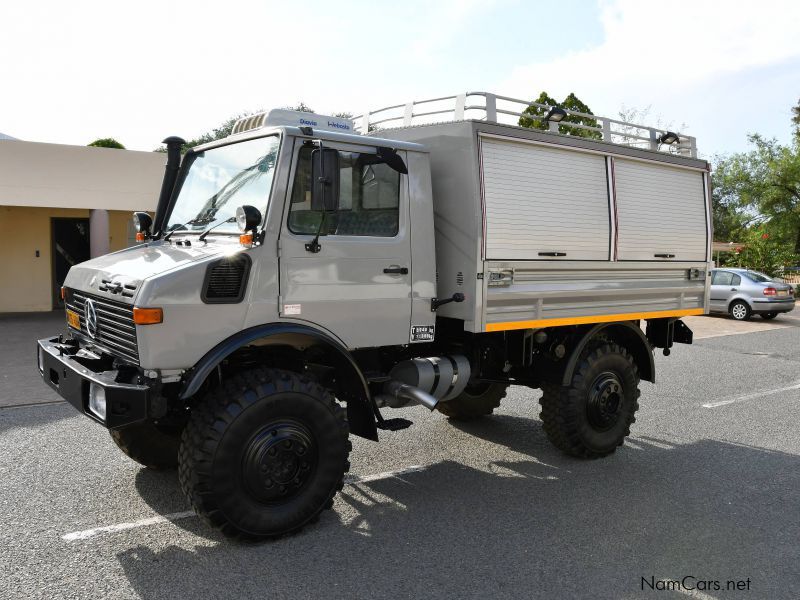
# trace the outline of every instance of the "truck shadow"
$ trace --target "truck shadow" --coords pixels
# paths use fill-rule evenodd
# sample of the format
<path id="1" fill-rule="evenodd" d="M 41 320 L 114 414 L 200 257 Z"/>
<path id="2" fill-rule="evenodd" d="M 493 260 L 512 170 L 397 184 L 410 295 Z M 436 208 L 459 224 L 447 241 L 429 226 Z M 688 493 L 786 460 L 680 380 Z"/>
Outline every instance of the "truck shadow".
<path id="1" fill-rule="evenodd" d="M 722 580 L 751 578 L 751 597 L 792 598 L 800 577 L 794 566 L 800 559 L 800 463 L 795 455 L 713 440 L 678 445 L 662 440 L 640 437 L 611 457 L 598 461 L 577 461 L 552 453 L 536 456 L 525 441 L 521 452 L 532 455 L 530 460 L 490 462 L 487 470 L 448 460 L 395 478 L 346 485 L 334 509 L 296 536 L 262 544 L 240 544 L 227 541 L 194 518 L 179 521 L 180 526 L 205 540 L 190 539 L 187 546 L 152 547 L 143 543 L 116 555 L 131 585 L 142 598 L 187 597 L 287 597 L 364 598 L 387 597 L 488 598 L 513 597 L 628 598 L 653 596 L 641 579 L 693 577 Z M 156 510 L 171 510 L 155 498 L 155 490 L 169 484 L 165 477 L 152 486 L 139 484 L 153 476 L 143 470 L 136 483 Z M 477 423 L 466 426 L 486 439 L 495 438 L 495 428 Z"/>

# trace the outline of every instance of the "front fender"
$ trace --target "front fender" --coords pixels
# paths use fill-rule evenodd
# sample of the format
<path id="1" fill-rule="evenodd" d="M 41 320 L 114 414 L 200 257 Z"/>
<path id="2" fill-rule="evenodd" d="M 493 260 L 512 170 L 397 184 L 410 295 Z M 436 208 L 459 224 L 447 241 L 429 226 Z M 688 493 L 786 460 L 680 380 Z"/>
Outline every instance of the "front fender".
<path id="1" fill-rule="evenodd" d="M 332 337 L 316 329 L 296 323 L 270 323 L 249 328 L 241 331 L 221 342 L 202 357 L 188 373 L 185 379 L 179 396 L 183 401 L 196 394 L 203 383 L 222 361 L 237 350 L 258 340 L 278 336 L 291 336 L 309 340 L 328 349 L 338 373 L 337 379 L 343 383 L 343 388 L 340 394 L 347 404 L 348 421 L 353 434 L 377 441 L 377 430 L 369 388 L 366 379 L 350 353 L 343 345 Z"/>

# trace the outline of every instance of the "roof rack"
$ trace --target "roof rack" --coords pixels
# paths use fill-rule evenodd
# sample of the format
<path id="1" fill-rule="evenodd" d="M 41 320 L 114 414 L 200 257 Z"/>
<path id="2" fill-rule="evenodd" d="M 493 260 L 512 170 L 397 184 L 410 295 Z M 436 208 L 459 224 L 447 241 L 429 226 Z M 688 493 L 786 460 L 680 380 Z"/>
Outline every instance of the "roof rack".
<path id="1" fill-rule="evenodd" d="M 530 106 L 541 108 L 545 113 L 553 107 L 533 101 L 517 99 L 486 92 L 468 92 L 461 94 L 417 101 L 385 107 L 354 117 L 356 132 L 365 133 L 387 128 L 396 128 L 443 122 L 467 120 L 480 120 L 492 123 L 517 125 L 522 116 L 542 121 L 542 117 L 523 113 Z M 650 127 L 601 116 L 584 113 L 560 107 L 567 115 L 584 118 L 594 125 L 585 122 L 549 121 L 548 126 L 550 132 L 568 134 L 576 129 L 596 133 L 586 136 L 612 143 L 689 156 L 697 158 L 696 138 L 676 133 L 677 139 L 672 143 L 665 143 L 661 140 L 669 133 L 666 129 Z"/>

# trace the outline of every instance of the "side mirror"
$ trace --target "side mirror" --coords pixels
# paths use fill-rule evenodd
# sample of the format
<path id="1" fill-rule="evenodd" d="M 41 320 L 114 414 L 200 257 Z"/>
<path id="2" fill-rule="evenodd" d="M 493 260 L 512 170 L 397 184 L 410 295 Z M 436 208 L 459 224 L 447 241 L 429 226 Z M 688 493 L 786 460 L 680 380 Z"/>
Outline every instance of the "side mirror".
<path id="1" fill-rule="evenodd" d="M 255 232 L 262 219 L 261 212 L 256 207 L 249 205 L 238 206 L 236 210 L 236 221 L 239 228 L 244 232 L 250 231 Z"/>
<path id="2" fill-rule="evenodd" d="M 136 232 L 136 242 L 143 242 L 151 236 L 152 219 L 147 212 L 133 212 L 133 221 Z"/>
<path id="3" fill-rule="evenodd" d="M 312 182 L 311 209 L 317 211 L 330 211 L 337 210 L 339 205 L 339 177 L 340 173 L 339 160 L 339 154 L 337 150 L 327 148 L 315 149 L 312 153 Z"/>
<path id="4" fill-rule="evenodd" d="M 396 150 L 388 147 L 377 147 L 377 156 L 388 166 L 395 171 L 401 174 L 408 174 L 407 166 Z"/>

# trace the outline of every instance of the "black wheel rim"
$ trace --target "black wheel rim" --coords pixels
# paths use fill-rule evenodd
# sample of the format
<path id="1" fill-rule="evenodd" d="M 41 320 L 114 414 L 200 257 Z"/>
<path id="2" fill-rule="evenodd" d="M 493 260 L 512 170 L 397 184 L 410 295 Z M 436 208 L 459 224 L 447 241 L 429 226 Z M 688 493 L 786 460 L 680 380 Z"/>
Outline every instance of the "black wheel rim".
<path id="1" fill-rule="evenodd" d="M 301 492 L 313 477 L 318 463 L 318 451 L 313 434 L 302 422 L 287 419 L 270 423 L 258 431 L 245 447 L 242 463 L 242 478 L 250 496 L 265 504 L 284 504 Z"/>
<path id="2" fill-rule="evenodd" d="M 624 392 L 621 380 L 614 372 L 602 372 L 592 383 L 590 390 L 587 407 L 587 416 L 592 427 L 599 431 L 605 431 L 611 429 L 618 421 L 623 404 Z"/>

